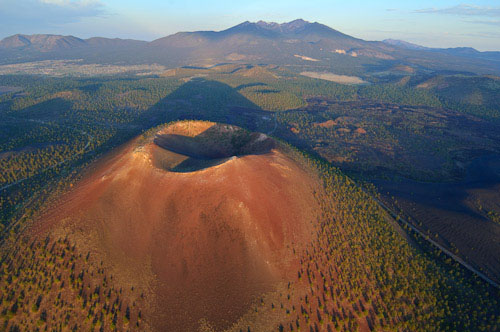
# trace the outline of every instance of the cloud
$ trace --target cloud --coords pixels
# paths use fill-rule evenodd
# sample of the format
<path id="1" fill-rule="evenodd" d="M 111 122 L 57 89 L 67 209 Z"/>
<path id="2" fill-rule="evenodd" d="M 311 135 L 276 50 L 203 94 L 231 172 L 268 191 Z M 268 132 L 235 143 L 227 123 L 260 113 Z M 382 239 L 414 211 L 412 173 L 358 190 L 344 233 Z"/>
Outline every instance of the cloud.
<path id="1" fill-rule="evenodd" d="M 500 26 L 500 20 L 467 20 L 464 22 L 478 24 L 491 25 L 496 26 Z"/>
<path id="2" fill-rule="evenodd" d="M 461 4 L 456 6 L 444 8 L 429 8 L 425 9 L 415 10 L 414 13 L 435 14 L 453 15 L 462 16 L 472 16 L 495 17 L 500 17 L 500 7 L 488 7 L 480 6 L 465 4 Z"/>
<path id="3" fill-rule="evenodd" d="M 23 27 L 38 27 L 43 28 L 63 25 L 63 24 L 79 22 L 82 18 L 101 16 L 105 15 L 106 11 L 104 6 L 99 0 L 0 0 L 0 28 L 11 28 L 12 26 Z"/>

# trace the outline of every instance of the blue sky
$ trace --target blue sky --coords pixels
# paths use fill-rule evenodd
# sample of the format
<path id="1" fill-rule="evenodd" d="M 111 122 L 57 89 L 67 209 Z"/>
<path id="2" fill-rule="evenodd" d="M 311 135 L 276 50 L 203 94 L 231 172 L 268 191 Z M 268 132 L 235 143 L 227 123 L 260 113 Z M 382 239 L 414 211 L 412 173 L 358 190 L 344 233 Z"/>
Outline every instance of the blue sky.
<path id="1" fill-rule="evenodd" d="M 401 39 L 431 47 L 446 47 L 471 46 L 481 50 L 500 50 L 500 0 L 484 0 L 469 2 L 442 0 L 395 1 L 391 0 L 378 1 L 360 0 L 318 0 L 298 1 L 294 0 L 212 1 L 190 0 L 144 0 L 140 1 L 124 0 L 0 0 L 0 38 L 17 33 L 31 34 L 38 33 L 69 34 L 84 38 L 94 36 L 129 38 L 150 40 L 180 31 L 207 30 L 221 30 L 245 21 L 267 21 L 284 22 L 299 18 L 322 23 L 353 36 L 369 40 L 381 40 L 387 38 Z"/>

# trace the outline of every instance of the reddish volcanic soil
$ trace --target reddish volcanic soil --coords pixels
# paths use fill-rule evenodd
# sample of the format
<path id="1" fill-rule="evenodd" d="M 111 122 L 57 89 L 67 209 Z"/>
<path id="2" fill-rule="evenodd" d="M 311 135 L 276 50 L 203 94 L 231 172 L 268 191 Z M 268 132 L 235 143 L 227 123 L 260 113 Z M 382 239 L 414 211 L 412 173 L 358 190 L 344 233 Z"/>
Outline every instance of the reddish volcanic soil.
<path id="1" fill-rule="evenodd" d="M 153 138 L 136 140 L 115 154 L 100 162 L 97 167 L 55 206 L 38 221 L 35 232 L 67 236 L 84 252 L 89 250 L 103 261 L 104 266 L 112 271 L 114 279 L 124 287 L 134 287 L 144 291 L 148 304 L 143 317 L 155 331 L 196 331 L 202 322 L 218 331 L 228 328 L 250 310 L 251 305 L 266 293 L 272 292 L 296 274 L 298 262 L 294 252 L 301 251 L 311 240 L 319 208 L 313 193 L 318 187 L 318 181 L 310 175 L 269 138 L 262 134 L 248 133 L 236 127 L 204 122 L 180 122 L 161 129 Z"/>

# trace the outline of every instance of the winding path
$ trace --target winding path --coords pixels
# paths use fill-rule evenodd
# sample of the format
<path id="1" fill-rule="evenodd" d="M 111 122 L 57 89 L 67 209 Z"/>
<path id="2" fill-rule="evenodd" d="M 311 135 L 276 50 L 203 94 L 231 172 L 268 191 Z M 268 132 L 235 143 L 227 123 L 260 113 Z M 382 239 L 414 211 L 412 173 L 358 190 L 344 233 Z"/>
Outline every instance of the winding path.
<path id="1" fill-rule="evenodd" d="M 421 231 L 408 221 L 401 218 L 386 205 L 381 201 L 375 197 L 368 193 L 360 187 L 364 192 L 375 200 L 391 217 L 412 229 L 415 232 L 421 236 L 432 245 L 440 250 L 468 270 L 476 275 L 495 288 L 500 289 L 500 284 L 491 279 L 483 273 L 479 271 L 466 262 L 461 258 L 454 254 L 444 247 L 432 239 Z"/>

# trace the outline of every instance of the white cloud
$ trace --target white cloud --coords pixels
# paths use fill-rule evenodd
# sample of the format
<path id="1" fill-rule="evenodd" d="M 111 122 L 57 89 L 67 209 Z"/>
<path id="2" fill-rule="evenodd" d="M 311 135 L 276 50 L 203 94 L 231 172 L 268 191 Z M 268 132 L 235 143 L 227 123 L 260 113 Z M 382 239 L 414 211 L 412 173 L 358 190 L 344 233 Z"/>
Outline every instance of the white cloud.
<path id="1" fill-rule="evenodd" d="M 496 17 L 500 17 L 500 7 L 490 7 L 480 6 L 465 4 L 461 4 L 456 6 L 443 8 L 429 8 L 417 10 L 413 11 L 416 13 L 435 14 L 453 15 L 462 16 L 473 16 Z"/>
<path id="2" fill-rule="evenodd" d="M 481 24 L 487 25 L 500 26 L 500 20 L 468 20 L 464 22 L 470 23 Z"/>
<path id="3" fill-rule="evenodd" d="M 77 22 L 86 17 L 93 17 L 105 15 L 106 11 L 104 6 L 99 0 L 4 0 L 0 0 L 0 30 L 12 29 L 14 27 L 38 27 L 43 28 Z"/>
<path id="4" fill-rule="evenodd" d="M 53 5 L 69 8 L 80 8 L 97 7 L 104 6 L 99 2 L 101 1 L 93 0 L 39 0 L 37 1 L 44 4 Z"/>

